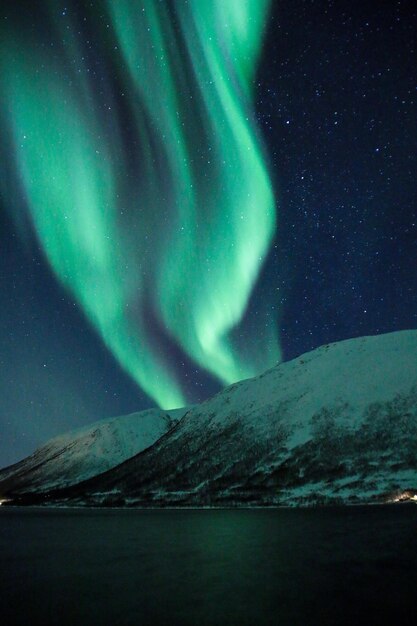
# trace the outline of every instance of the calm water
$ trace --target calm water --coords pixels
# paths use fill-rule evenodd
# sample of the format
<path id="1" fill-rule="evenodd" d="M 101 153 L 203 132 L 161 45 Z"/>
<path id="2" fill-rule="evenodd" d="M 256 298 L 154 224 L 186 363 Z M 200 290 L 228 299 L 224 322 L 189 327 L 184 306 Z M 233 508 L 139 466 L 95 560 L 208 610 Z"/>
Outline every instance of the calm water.
<path id="1" fill-rule="evenodd" d="M 308 626 L 334 624 L 417 624 L 417 505 L 395 507 L 305 510 L 99 511 L 10 510 L 0 509 L 0 623 L 4 624 L 169 625 L 212 625 L 261 626 L 265 624 Z"/>

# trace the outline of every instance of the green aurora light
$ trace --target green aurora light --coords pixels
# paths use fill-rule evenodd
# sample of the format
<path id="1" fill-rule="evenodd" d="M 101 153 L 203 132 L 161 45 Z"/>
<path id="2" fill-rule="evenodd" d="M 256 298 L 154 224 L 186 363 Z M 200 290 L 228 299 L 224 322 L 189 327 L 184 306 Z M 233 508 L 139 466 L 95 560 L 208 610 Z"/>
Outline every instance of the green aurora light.
<path id="1" fill-rule="evenodd" d="M 161 407 L 172 408 L 186 404 L 180 375 L 159 343 L 149 318 L 157 320 L 158 329 L 198 364 L 226 384 L 257 374 L 281 358 L 274 326 L 265 332 L 265 319 L 260 316 L 258 333 L 243 345 L 235 338 L 275 230 L 275 203 L 261 145 L 253 119 L 253 84 L 269 7 L 269 0 L 195 0 L 171 2 L 108 0 L 101 7 L 107 10 L 104 20 L 90 8 L 87 21 L 96 32 L 103 58 L 113 79 L 104 81 L 101 94 L 89 74 L 89 66 L 74 23 L 67 17 L 64 27 L 60 2 L 49 3 L 49 16 L 60 43 L 53 54 L 36 37 L 7 26 L 1 34 L 1 59 L 2 123 L 11 139 L 16 185 L 21 185 L 36 233 L 54 273 L 73 295 L 120 364 Z M 8 206 L 15 206 L 10 184 L 3 175 L 3 192 Z"/>

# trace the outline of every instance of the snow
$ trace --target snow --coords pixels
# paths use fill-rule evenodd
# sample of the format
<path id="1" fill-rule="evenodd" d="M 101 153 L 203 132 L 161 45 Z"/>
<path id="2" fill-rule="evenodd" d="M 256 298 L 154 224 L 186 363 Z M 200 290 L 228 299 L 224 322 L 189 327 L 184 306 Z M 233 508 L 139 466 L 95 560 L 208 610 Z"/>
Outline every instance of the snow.
<path id="1" fill-rule="evenodd" d="M 157 409 L 102 422 L 55 439 L 23 462 L 22 490 L 27 476 L 31 490 L 46 490 L 97 476 L 90 484 L 81 488 L 73 501 L 92 503 L 118 501 L 153 506 L 172 504 L 191 506 L 251 504 L 262 505 L 302 505 L 374 501 L 385 494 L 417 487 L 417 331 L 401 331 L 390 334 L 352 339 L 324 346 L 288 362 L 279 364 L 259 376 L 233 384 L 200 405 L 167 414 Z M 8 495 L 7 477 L 0 471 L 0 495 Z M 15 479 L 20 470 L 14 466 L 10 479 L 16 492 Z"/>
<path id="2" fill-rule="evenodd" d="M 25 483 L 25 478 L 29 473 L 31 481 L 37 490 L 43 491 L 74 484 L 111 469 L 149 447 L 170 430 L 184 414 L 187 409 L 179 409 L 167 412 L 156 408 L 123 416 L 105 419 L 58 436 L 52 439 L 23 461 L 0 472 L 0 481 L 12 477 Z"/>
<path id="3" fill-rule="evenodd" d="M 189 413 L 186 421 L 190 425 L 197 413 L 200 421 L 213 412 L 215 416 L 213 423 L 221 425 L 227 423 L 232 415 L 237 415 L 242 422 L 258 431 L 268 433 L 277 420 L 285 418 L 297 426 L 289 447 L 295 447 L 311 438 L 311 417 L 326 406 L 343 408 L 346 403 L 350 409 L 344 409 L 343 416 L 353 428 L 359 423 L 363 412 L 370 402 L 385 402 L 397 394 L 409 391 L 417 382 L 417 331 L 403 331 L 385 335 L 357 338 L 327 345 L 288 362 L 280 364 L 257 377 L 232 385 Z"/>

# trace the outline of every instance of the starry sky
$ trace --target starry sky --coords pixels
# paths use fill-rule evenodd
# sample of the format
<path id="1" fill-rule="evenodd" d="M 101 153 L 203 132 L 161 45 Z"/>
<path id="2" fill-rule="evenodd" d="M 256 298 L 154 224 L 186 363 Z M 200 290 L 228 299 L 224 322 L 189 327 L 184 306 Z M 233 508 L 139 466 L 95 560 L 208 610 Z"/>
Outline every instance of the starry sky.
<path id="1" fill-rule="evenodd" d="M 104 417 L 131 412 L 157 404 L 166 407 L 203 400 L 227 384 L 326 343 L 358 336 L 417 327 L 416 61 L 417 9 L 414 2 L 294 0 L 290 2 L 249 0 L 197 1 L 51 1 L 35 7 L 30 1 L 1 3 L 1 215 L 0 467 L 16 461 L 55 434 Z"/>

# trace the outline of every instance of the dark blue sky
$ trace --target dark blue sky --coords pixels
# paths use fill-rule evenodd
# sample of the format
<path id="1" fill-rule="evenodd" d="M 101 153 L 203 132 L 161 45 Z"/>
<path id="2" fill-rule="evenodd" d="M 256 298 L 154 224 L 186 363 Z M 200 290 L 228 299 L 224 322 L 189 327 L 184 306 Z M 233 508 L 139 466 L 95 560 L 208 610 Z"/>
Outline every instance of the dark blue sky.
<path id="1" fill-rule="evenodd" d="M 278 229 L 275 242 L 251 301 L 251 315 L 274 293 L 278 327 L 286 360 L 324 343 L 352 337 L 417 327 L 417 219 L 416 164 L 417 128 L 416 105 L 417 93 L 416 58 L 417 10 L 414 2 L 291 1 L 274 3 L 257 82 L 257 118 L 265 141 L 278 201 Z M 0 467 L 17 460 L 55 434 L 100 418 L 146 408 L 151 403 L 115 362 L 70 296 L 57 282 L 30 232 L 22 239 L 5 208 L 4 197 L 0 219 L 1 254 L 0 433 Z M 196 385 L 196 399 L 203 399 L 219 388 L 214 381 L 194 368 L 190 375 Z M 1 12 L 7 15 L 7 2 Z"/>

